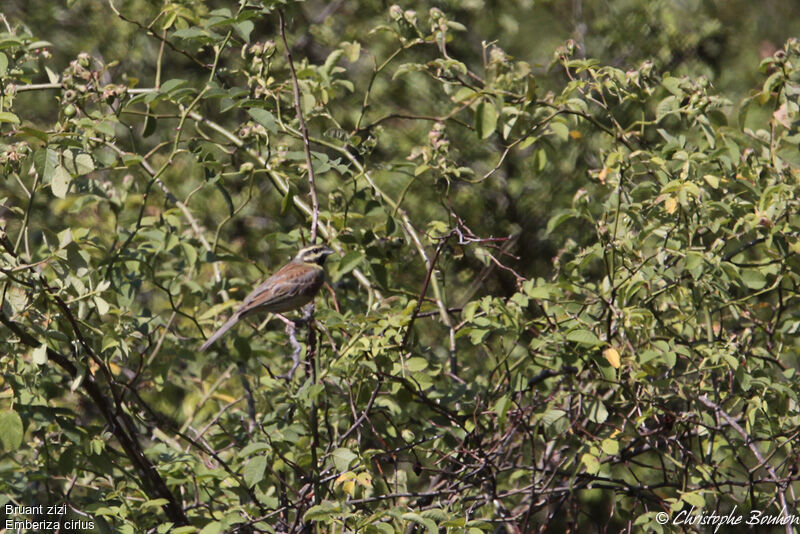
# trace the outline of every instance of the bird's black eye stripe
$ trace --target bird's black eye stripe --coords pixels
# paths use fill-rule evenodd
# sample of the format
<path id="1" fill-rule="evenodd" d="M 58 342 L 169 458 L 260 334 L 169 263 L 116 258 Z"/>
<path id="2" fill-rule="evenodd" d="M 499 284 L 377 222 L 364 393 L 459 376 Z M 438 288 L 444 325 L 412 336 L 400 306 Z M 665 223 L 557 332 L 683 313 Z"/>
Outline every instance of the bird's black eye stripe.
<path id="1" fill-rule="evenodd" d="M 329 249 L 324 245 L 314 245 L 306 248 L 300 251 L 299 256 L 301 258 L 305 261 L 312 262 L 317 262 L 322 259 L 328 254 L 326 254 Z"/>

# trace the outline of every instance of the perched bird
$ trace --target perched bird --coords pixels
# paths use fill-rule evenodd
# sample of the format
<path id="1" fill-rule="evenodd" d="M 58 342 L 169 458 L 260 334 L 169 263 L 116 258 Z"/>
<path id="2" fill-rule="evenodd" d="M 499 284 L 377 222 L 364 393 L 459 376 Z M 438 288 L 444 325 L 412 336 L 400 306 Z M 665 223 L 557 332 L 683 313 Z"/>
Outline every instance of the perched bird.
<path id="1" fill-rule="evenodd" d="M 260 284 L 248 295 L 226 323 L 220 328 L 200 347 L 201 352 L 205 350 L 231 328 L 244 316 L 252 312 L 267 312 L 280 313 L 299 308 L 311 301 L 321 287 L 324 281 L 324 272 L 323 265 L 327 256 L 334 252 L 324 245 L 311 245 L 300 250 L 292 260 Z"/>

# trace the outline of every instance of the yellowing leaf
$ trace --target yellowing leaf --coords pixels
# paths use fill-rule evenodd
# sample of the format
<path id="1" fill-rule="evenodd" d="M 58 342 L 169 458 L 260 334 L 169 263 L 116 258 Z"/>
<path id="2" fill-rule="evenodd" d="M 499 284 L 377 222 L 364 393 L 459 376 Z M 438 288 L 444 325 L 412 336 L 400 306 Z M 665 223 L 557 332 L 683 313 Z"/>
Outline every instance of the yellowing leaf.
<path id="1" fill-rule="evenodd" d="M 573 130 L 569 131 L 569 137 L 576 140 L 582 138 L 582 134 L 578 131 L 576 130 Z"/>
<path id="2" fill-rule="evenodd" d="M 582 463 L 586 466 L 586 471 L 590 474 L 594 474 L 598 472 L 600 468 L 600 464 L 597 457 L 588 453 L 584 453 L 581 458 Z"/>
<path id="3" fill-rule="evenodd" d="M 664 203 L 665 209 L 668 214 L 672 214 L 676 211 L 678 202 L 676 198 L 672 197 L 666 199 Z"/>
<path id="4" fill-rule="evenodd" d="M 704 180 L 714 189 L 718 189 L 720 181 L 719 178 L 709 174 L 703 176 Z"/>
<path id="5" fill-rule="evenodd" d="M 10 112 L 0 112 L 0 123 L 8 123 L 19 124 L 20 122 L 18 116 Z"/>
<path id="6" fill-rule="evenodd" d="M 605 453 L 613 456 L 619 453 L 619 442 L 611 438 L 607 438 L 602 441 L 601 446 L 602 449 Z"/>
<path id="7" fill-rule="evenodd" d="M 349 495 L 354 495 L 355 485 L 357 480 L 357 476 L 353 471 L 345 472 L 338 476 L 334 483 L 334 487 L 341 485 L 343 491 Z"/>
<path id="8" fill-rule="evenodd" d="M 354 492 L 355 486 L 355 482 L 351 480 L 350 480 L 343 483 L 342 484 L 342 489 L 348 494 L 352 496 Z"/>
<path id="9" fill-rule="evenodd" d="M 609 347 L 603 351 L 603 355 L 610 365 L 616 369 L 620 368 L 620 355 L 618 351 L 613 347 Z"/>
<path id="10" fill-rule="evenodd" d="M 359 473 L 355 480 L 364 487 L 369 489 L 372 488 L 372 478 L 369 472 L 363 472 Z"/>
<path id="11" fill-rule="evenodd" d="M 230 395 L 225 394 L 221 393 L 216 393 L 213 395 L 213 399 L 222 401 L 226 403 L 231 403 L 236 401 L 236 398 Z"/>
<path id="12" fill-rule="evenodd" d="M 334 488 L 341 484 L 356 477 L 355 473 L 351 471 L 341 473 L 335 480 L 334 483 Z"/>

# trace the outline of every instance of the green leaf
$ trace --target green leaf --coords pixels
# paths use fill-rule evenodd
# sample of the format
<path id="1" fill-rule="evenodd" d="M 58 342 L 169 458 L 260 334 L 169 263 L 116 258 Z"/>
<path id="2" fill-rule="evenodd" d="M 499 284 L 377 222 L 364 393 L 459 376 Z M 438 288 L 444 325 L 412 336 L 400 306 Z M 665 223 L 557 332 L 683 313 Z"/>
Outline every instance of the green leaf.
<path id="1" fill-rule="evenodd" d="M 354 63 L 359 59 L 361 52 L 361 45 L 357 40 L 352 42 L 344 42 L 339 45 L 343 50 L 349 62 Z"/>
<path id="2" fill-rule="evenodd" d="M 254 28 L 254 23 L 249 20 L 245 20 L 238 23 L 233 24 L 233 26 L 236 31 L 242 38 L 246 42 L 250 43 L 250 35 Z"/>
<path id="3" fill-rule="evenodd" d="M 223 530 L 225 526 L 224 523 L 218 521 L 214 521 L 207 524 L 203 528 L 198 534 L 220 534 Z"/>
<path id="4" fill-rule="evenodd" d="M 525 293 L 529 298 L 542 300 L 550 298 L 551 290 L 549 286 L 536 286 L 530 285 L 529 287 L 527 283 L 524 288 Z"/>
<path id="5" fill-rule="evenodd" d="M 410 72 L 417 72 L 426 70 L 426 67 L 424 65 L 412 63 L 403 63 L 397 68 L 392 77 L 392 80 L 394 80 L 400 76 Z"/>
<path id="6" fill-rule="evenodd" d="M 257 108 L 251 108 L 247 110 L 249 115 L 257 122 L 273 133 L 277 133 L 276 120 L 273 114 L 265 109 Z"/>
<path id="7" fill-rule="evenodd" d="M 578 343 L 583 345 L 596 346 L 602 345 L 604 343 L 592 332 L 585 329 L 580 329 L 569 332 L 566 336 L 567 340 Z"/>
<path id="8" fill-rule="evenodd" d="M 469 332 L 470 340 L 473 345 L 477 345 L 483 342 L 483 341 L 489 333 L 489 329 L 477 328 L 469 328 L 465 331 Z"/>
<path id="9" fill-rule="evenodd" d="M 588 453 L 584 453 L 581 458 L 581 462 L 585 465 L 587 473 L 591 474 L 595 474 L 599 471 L 600 467 L 600 463 L 597 457 Z"/>
<path id="10" fill-rule="evenodd" d="M 656 122 L 660 121 L 665 117 L 669 115 L 678 111 L 679 107 L 679 102 L 675 96 L 668 96 L 659 103 L 656 108 Z"/>
<path id="11" fill-rule="evenodd" d="M 30 42 L 26 45 L 27 50 L 35 50 L 43 48 L 48 48 L 53 46 L 53 42 L 42 40 L 38 40 Z"/>
<path id="12" fill-rule="evenodd" d="M 316 105 L 316 99 L 314 95 L 311 91 L 307 90 L 303 90 L 301 96 L 301 108 L 304 115 L 307 115 L 311 113 Z"/>
<path id="13" fill-rule="evenodd" d="M 430 519 L 425 518 L 419 514 L 414 512 L 408 512 L 401 515 L 402 519 L 415 522 L 416 523 L 425 526 L 426 530 L 429 534 L 437 534 L 438 532 L 435 522 Z"/>
<path id="14" fill-rule="evenodd" d="M 564 410 L 558 409 L 550 409 L 542 414 L 541 419 L 545 427 L 549 427 L 559 419 L 566 416 L 567 414 Z"/>
<path id="15" fill-rule="evenodd" d="M 601 448 L 605 453 L 610 455 L 614 455 L 618 454 L 619 450 L 619 441 L 609 438 L 603 440 L 601 444 Z"/>
<path id="16" fill-rule="evenodd" d="M 160 508 L 168 502 L 165 498 L 158 498 L 156 499 L 147 500 L 140 506 L 144 509 L 156 510 Z"/>
<path id="17" fill-rule="evenodd" d="M 680 79 L 666 75 L 662 81 L 662 86 L 675 96 L 683 96 L 683 91 L 679 88 L 680 83 Z"/>
<path id="18" fill-rule="evenodd" d="M 111 306 L 105 300 L 98 296 L 94 296 L 93 299 L 98 314 L 103 315 L 107 314 Z"/>
<path id="19" fill-rule="evenodd" d="M 345 256 L 340 259 L 335 273 L 332 277 L 335 283 L 345 275 L 349 273 L 359 265 L 364 260 L 364 255 L 358 251 L 349 251 Z"/>
<path id="20" fill-rule="evenodd" d="M 554 122 L 550 123 L 550 128 L 557 137 L 563 141 L 567 141 L 569 138 L 569 128 L 566 124 L 559 122 Z"/>
<path id="21" fill-rule="evenodd" d="M 686 503 L 697 508 L 702 508 L 706 506 L 706 502 L 705 499 L 700 492 L 688 492 L 681 494 L 681 500 Z"/>
<path id="22" fill-rule="evenodd" d="M 168 93 L 189 83 L 183 79 L 171 79 L 166 81 L 160 86 L 159 91 L 163 93 Z"/>
<path id="23" fill-rule="evenodd" d="M 749 268 L 744 268 L 741 273 L 744 284 L 749 288 L 755 290 L 763 289 L 767 282 L 765 275 L 758 270 Z"/>
<path id="24" fill-rule="evenodd" d="M 255 456 L 248 461 L 244 468 L 243 476 L 246 483 L 249 487 L 253 487 L 263 479 L 267 464 L 267 460 L 266 456 Z"/>
<path id="25" fill-rule="evenodd" d="M 16 450 L 21 446 L 23 438 L 23 426 L 22 421 L 19 415 L 16 411 L 10 410 L 0 414 L 0 443 L 5 451 L 12 452 Z"/>
<path id="26" fill-rule="evenodd" d="M 10 112 L 0 112 L 0 123 L 8 123 L 19 124 L 20 122 L 18 116 Z"/>
<path id="27" fill-rule="evenodd" d="M 0 77 L 5 76 L 7 71 L 8 64 L 9 64 L 7 56 L 4 53 L 0 52 Z"/>
<path id="28" fill-rule="evenodd" d="M 480 139 L 486 139 L 494 132 L 497 124 L 498 115 L 494 104 L 483 101 L 477 105 L 475 116 L 475 127 L 477 134 Z"/>
<path id="29" fill-rule="evenodd" d="M 293 205 L 294 192 L 293 188 L 289 187 L 286 194 L 283 196 L 281 204 L 281 214 L 285 214 L 289 212 L 289 211 Z"/>
<path id="30" fill-rule="evenodd" d="M 589 409 L 589 420 L 597 424 L 601 424 L 605 422 L 608 416 L 608 412 L 603 402 L 599 400 L 595 400 L 590 406 Z"/>
<path id="31" fill-rule="evenodd" d="M 457 90 L 454 95 L 450 96 L 452 101 L 458 103 L 462 102 L 472 97 L 477 94 L 473 88 L 463 87 Z"/>
<path id="32" fill-rule="evenodd" d="M 546 233 L 549 235 L 559 226 L 564 222 L 574 216 L 574 212 L 571 210 L 565 210 L 558 213 L 549 219 L 546 228 Z"/>
<path id="33" fill-rule="evenodd" d="M 336 448 L 331 454 L 334 464 L 338 472 L 344 472 L 348 470 L 351 464 L 358 456 L 349 449 L 345 448 Z"/>
<path id="34" fill-rule="evenodd" d="M 504 395 L 498 399 L 493 408 L 497 416 L 498 423 L 502 425 L 505 421 L 508 410 L 512 403 L 508 395 Z"/>
<path id="35" fill-rule="evenodd" d="M 374 528 L 383 534 L 395 534 L 395 530 L 390 524 L 383 522 L 376 522 L 378 523 L 373 523 L 368 526 Z"/>
<path id="36" fill-rule="evenodd" d="M 150 136 L 155 132 L 157 125 L 157 119 L 151 115 L 148 114 L 146 118 L 145 117 L 145 122 L 143 127 L 142 136 L 146 138 Z M 148 105 L 148 107 L 148 113 L 150 110 Z"/>
<path id="37" fill-rule="evenodd" d="M 72 178 L 70 174 L 62 165 L 58 165 L 55 169 L 50 180 L 51 189 L 54 195 L 59 198 L 65 198 Z"/>
<path id="38" fill-rule="evenodd" d="M 406 366 L 409 371 L 413 372 L 417 372 L 422 371 L 428 367 L 428 362 L 426 359 L 419 357 L 411 357 L 406 362 Z"/>
<path id="39" fill-rule="evenodd" d="M 341 511 L 341 508 L 339 504 L 328 501 L 324 501 L 323 503 L 312 507 L 307 510 L 304 516 L 304 520 L 309 521 L 326 521 L 331 519 Z"/>
<path id="40" fill-rule="evenodd" d="M 242 449 L 239 453 L 239 457 L 245 458 L 254 454 L 271 448 L 270 444 L 266 442 L 255 442 L 249 444 Z"/>
<path id="41" fill-rule="evenodd" d="M 59 162 L 59 156 L 57 151 L 51 148 L 47 148 L 36 152 L 35 157 L 34 156 L 37 171 L 42 175 L 45 183 L 49 183 L 52 177 L 53 172 Z"/>
<path id="42" fill-rule="evenodd" d="M 73 175 L 79 176 L 87 174 L 95 170 L 94 162 L 89 154 L 84 152 L 75 152 L 69 149 L 64 151 L 63 158 L 64 167 Z"/>

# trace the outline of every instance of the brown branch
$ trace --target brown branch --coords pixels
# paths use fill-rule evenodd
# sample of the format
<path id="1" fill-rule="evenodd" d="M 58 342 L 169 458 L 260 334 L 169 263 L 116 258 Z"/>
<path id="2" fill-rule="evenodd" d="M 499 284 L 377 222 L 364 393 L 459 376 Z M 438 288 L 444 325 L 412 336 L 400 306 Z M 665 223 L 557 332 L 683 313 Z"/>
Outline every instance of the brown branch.
<path id="1" fill-rule="evenodd" d="M 169 519 L 179 525 L 188 525 L 189 522 L 182 508 L 159 474 L 156 468 L 145 455 L 137 437 L 133 432 L 132 422 L 125 419 L 129 416 L 122 410 L 116 414 L 107 398 L 102 393 L 90 369 L 86 369 L 82 382 L 82 387 L 103 415 L 111 431 L 125 451 L 126 455 L 138 472 L 143 489 L 151 499 L 161 498 L 166 501 L 162 508 Z M 8 328 L 26 345 L 33 348 L 41 346 L 41 342 L 24 330 L 0 311 L 0 322 Z M 55 363 L 64 370 L 74 379 L 79 375 L 78 368 L 64 355 L 47 347 L 46 352 L 49 360 Z"/>
<path id="2" fill-rule="evenodd" d="M 451 233 L 441 239 L 435 251 L 433 256 L 429 261 L 425 279 L 417 300 L 417 304 L 409 322 L 400 347 L 401 349 L 406 347 L 413 325 L 420 311 L 421 306 L 428 288 L 436 262 L 440 253 L 450 236 L 454 234 L 451 230 Z"/>
<path id="3" fill-rule="evenodd" d="M 138 471 L 143 489 L 151 498 L 163 498 L 166 502 L 163 506 L 163 510 L 169 519 L 180 525 L 189 525 L 188 520 L 182 508 L 159 474 L 156 468 L 145 455 L 139 442 L 134 424 L 129 414 L 119 406 L 119 400 L 115 397 L 118 409 L 115 411 L 107 398 L 102 393 L 91 370 L 87 368 L 81 382 L 83 388 L 101 412 L 112 432 L 123 448 L 128 458 Z M 81 333 L 76 320 L 68 306 L 59 296 L 54 294 L 53 296 L 65 317 L 70 323 L 79 342 L 104 372 L 109 372 L 102 361 L 93 352 Z M 44 344 L 10 319 L 0 309 L 0 322 L 8 328 L 27 346 L 35 348 Z M 78 376 L 79 370 L 67 357 L 48 347 L 46 351 L 49 360 L 53 361 L 63 369 L 74 379 Z M 46 282 L 42 277 L 43 288 L 49 292 Z M 13 249 L 7 251 L 16 257 Z M 0 237 L 6 238 L 3 232 Z M 108 373 L 106 378 L 111 379 Z M 113 387 L 110 381 L 109 388 Z"/>
<path id="4" fill-rule="evenodd" d="M 565 365 L 559 370 L 545 369 L 529 379 L 526 388 L 531 389 L 537 384 L 549 378 L 562 375 L 569 375 L 578 373 L 578 369 L 573 366 Z"/>
<path id="5" fill-rule="evenodd" d="M 787 485 L 787 481 L 782 481 L 778 476 L 775 470 L 762 455 L 753 439 L 738 423 L 735 419 L 726 412 L 717 404 L 712 401 L 705 395 L 700 395 L 698 399 L 700 403 L 711 409 L 731 426 L 744 440 L 745 444 L 751 451 L 758 461 L 760 465 L 764 466 L 770 477 L 777 487 L 778 491 L 778 498 L 783 510 L 788 510 L 784 491 Z M 786 534 L 790 534 L 794 531 L 790 524 L 786 523 Z"/>
<path id="6" fill-rule="evenodd" d="M 368 418 L 369 414 L 376 399 L 383 382 L 382 378 L 379 378 L 375 387 L 373 390 L 365 408 L 362 413 L 349 429 L 342 434 L 339 439 L 338 444 L 340 447 L 349 435 L 359 427 L 364 420 Z"/>
<path id="7" fill-rule="evenodd" d="M 109 6 L 116 15 L 123 21 L 136 26 L 143 31 L 149 36 L 161 42 L 161 47 L 165 44 L 170 47 L 173 51 L 186 57 L 191 61 L 201 67 L 206 68 L 209 66 L 204 63 L 184 50 L 181 49 L 165 38 L 159 35 L 150 28 L 135 20 L 125 16 L 117 9 L 112 0 L 108 0 Z"/>

